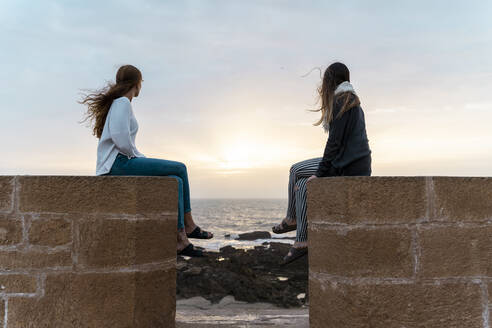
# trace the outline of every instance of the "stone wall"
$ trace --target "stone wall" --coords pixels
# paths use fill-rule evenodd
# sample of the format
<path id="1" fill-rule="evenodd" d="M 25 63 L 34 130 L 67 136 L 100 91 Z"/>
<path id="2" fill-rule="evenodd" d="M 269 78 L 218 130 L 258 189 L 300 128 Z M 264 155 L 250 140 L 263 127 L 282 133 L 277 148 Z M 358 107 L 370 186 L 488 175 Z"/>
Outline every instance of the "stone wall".
<path id="1" fill-rule="evenodd" d="M 316 179 L 308 185 L 309 249 L 310 281 L 310 320 L 312 328 L 404 327 L 447 328 L 455 327 L 490 328 L 489 315 L 492 302 L 492 178 L 424 177 L 345 177 Z"/>
<path id="2" fill-rule="evenodd" d="M 177 199 L 177 181 L 171 178 L 141 177 L 104 177 L 0 176 L 0 327 L 174 327 L 175 309 L 175 282 Z"/>

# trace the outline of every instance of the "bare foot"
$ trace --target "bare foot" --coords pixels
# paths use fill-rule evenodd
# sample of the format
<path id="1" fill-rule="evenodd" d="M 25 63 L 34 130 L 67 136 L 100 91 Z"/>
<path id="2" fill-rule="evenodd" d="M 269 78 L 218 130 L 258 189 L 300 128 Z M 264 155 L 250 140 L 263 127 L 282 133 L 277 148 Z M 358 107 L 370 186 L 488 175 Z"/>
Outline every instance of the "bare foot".
<path id="1" fill-rule="evenodd" d="M 285 265 L 307 255 L 308 251 L 307 242 L 298 242 L 296 241 L 290 249 L 287 255 L 283 258 L 282 265 Z"/>
<path id="2" fill-rule="evenodd" d="M 281 223 L 273 227 L 272 226 L 272 231 L 277 234 L 279 234 L 295 230 L 297 225 L 295 218 L 294 220 L 290 218 L 285 218 Z"/>
<path id="3" fill-rule="evenodd" d="M 296 219 L 289 218 L 285 218 L 285 222 L 288 223 L 286 224 L 292 226 L 297 224 L 296 221 Z"/>
<path id="4" fill-rule="evenodd" d="M 191 233 L 195 230 L 197 226 L 194 221 L 192 216 L 191 212 L 188 212 L 184 214 L 185 230 L 186 234 L 190 234 Z M 213 234 L 210 232 L 206 232 L 207 234 L 207 239 L 213 238 Z"/>
<path id="5" fill-rule="evenodd" d="M 185 230 L 186 233 L 188 234 L 192 232 L 196 227 L 196 225 L 193 219 L 191 212 L 188 212 L 184 214 Z"/>
<path id="6" fill-rule="evenodd" d="M 308 247 L 308 242 L 298 242 L 296 241 L 293 245 L 294 248 L 303 248 Z"/>
<path id="7" fill-rule="evenodd" d="M 306 242 L 298 242 L 296 241 L 293 245 L 291 249 L 289 251 L 287 255 L 287 257 L 289 257 L 293 255 L 293 248 L 298 249 L 306 248 L 308 247 L 308 243 Z"/>
<path id="8" fill-rule="evenodd" d="M 189 245 L 190 243 L 187 237 L 184 229 L 178 229 L 177 236 L 177 250 L 178 252 L 181 251 Z"/>

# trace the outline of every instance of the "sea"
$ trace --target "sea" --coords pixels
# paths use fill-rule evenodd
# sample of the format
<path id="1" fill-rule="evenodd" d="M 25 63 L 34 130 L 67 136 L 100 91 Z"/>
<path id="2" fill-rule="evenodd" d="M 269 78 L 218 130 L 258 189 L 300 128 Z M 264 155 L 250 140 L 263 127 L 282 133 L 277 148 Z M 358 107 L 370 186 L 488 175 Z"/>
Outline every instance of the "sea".
<path id="1" fill-rule="evenodd" d="M 292 244 L 295 236 L 295 231 L 279 235 L 272 234 L 271 227 L 277 224 L 286 216 L 287 204 L 287 199 L 191 199 L 192 213 L 195 223 L 203 229 L 212 232 L 215 238 L 208 240 L 191 239 L 192 243 L 197 246 L 202 247 L 209 251 L 218 251 L 225 246 L 230 245 L 236 248 L 252 248 L 265 242 L 280 242 Z M 236 239 L 239 234 L 254 231 L 267 231 L 271 233 L 272 238 L 252 241 L 241 241 Z M 291 237 L 291 239 L 285 239 L 285 237 Z"/>

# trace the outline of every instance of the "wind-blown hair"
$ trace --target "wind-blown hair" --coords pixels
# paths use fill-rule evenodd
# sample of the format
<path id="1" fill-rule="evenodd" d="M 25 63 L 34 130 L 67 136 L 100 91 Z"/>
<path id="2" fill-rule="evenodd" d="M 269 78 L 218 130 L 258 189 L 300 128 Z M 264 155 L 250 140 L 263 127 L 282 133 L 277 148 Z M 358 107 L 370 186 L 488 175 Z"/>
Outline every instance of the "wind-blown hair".
<path id="1" fill-rule="evenodd" d="M 104 88 L 97 90 L 85 95 L 79 103 L 86 105 L 88 107 L 84 121 L 90 121 L 92 125 L 93 133 L 97 138 L 101 137 L 108 112 L 113 101 L 129 92 L 132 88 L 142 81 L 142 74 L 137 68 L 131 65 L 124 65 L 119 68 L 116 75 L 116 83 L 109 82 Z"/>
<path id="2" fill-rule="evenodd" d="M 333 106 L 335 101 L 342 103 L 341 109 L 337 117 L 339 117 L 348 110 L 356 106 L 360 106 L 360 100 L 353 92 L 343 92 L 336 95 L 334 94 L 337 87 L 343 82 L 350 82 L 350 72 L 345 64 L 337 62 L 330 65 L 325 71 L 323 78 L 322 84 L 318 89 L 319 98 L 321 103 L 320 107 L 315 112 L 321 111 L 321 118 L 313 125 L 317 126 L 324 122 L 330 124 L 333 120 Z"/>

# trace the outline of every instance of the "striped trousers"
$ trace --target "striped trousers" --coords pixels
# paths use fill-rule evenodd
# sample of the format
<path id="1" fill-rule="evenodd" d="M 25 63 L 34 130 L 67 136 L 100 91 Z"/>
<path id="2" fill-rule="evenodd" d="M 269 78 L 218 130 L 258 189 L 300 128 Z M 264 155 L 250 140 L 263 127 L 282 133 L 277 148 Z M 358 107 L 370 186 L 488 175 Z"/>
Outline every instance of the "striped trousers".
<path id="1" fill-rule="evenodd" d="M 291 220 L 296 220 L 297 224 L 296 241 L 299 242 L 307 242 L 307 206 L 306 202 L 307 198 L 307 179 L 316 173 L 320 162 L 323 158 L 314 158 L 299 162 L 293 165 L 290 170 L 288 190 L 288 208 L 286 217 Z"/>

